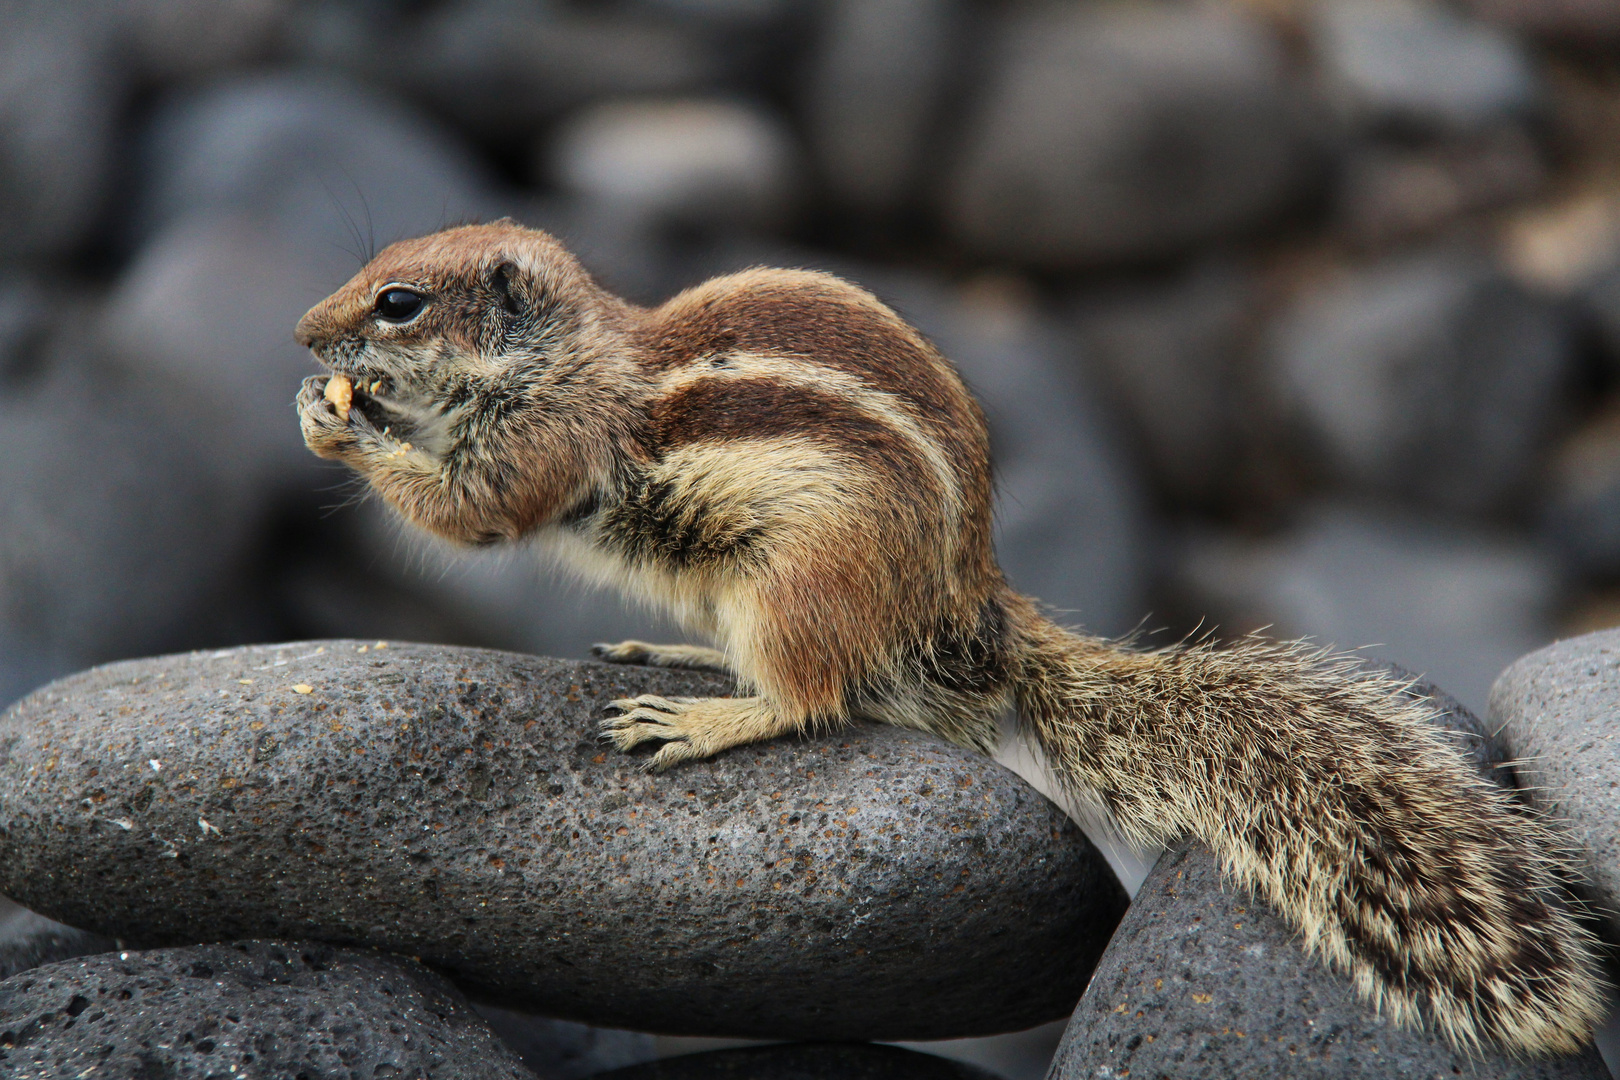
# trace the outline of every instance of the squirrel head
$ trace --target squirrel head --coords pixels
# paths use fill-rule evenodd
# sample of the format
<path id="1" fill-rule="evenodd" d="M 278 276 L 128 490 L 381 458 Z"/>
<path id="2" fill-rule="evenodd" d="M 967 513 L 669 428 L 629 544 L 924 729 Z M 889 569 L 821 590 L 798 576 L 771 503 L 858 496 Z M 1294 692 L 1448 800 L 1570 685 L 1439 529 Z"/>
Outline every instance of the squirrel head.
<path id="1" fill-rule="evenodd" d="M 341 288 L 308 311 L 296 326 L 296 339 L 334 372 L 348 376 L 379 408 L 420 418 L 424 412 L 447 413 L 505 378 L 567 379 L 575 368 L 612 349 L 612 331 L 605 321 L 614 304 L 555 238 L 504 219 L 495 223 L 457 227 L 388 246 Z"/>

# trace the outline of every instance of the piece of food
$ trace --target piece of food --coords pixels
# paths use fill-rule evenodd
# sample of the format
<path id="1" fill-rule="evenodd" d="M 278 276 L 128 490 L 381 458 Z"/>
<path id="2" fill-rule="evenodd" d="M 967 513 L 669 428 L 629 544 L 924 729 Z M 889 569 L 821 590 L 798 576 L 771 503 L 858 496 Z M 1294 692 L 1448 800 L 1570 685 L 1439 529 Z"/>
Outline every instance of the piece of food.
<path id="1" fill-rule="evenodd" d="M 351 380 L 345 375 L 335 374 L 327 382 L 324 392 L 325 399 L 334 407 L 341 419 L 348 420 L 353 398 L 353 386 Z"/>

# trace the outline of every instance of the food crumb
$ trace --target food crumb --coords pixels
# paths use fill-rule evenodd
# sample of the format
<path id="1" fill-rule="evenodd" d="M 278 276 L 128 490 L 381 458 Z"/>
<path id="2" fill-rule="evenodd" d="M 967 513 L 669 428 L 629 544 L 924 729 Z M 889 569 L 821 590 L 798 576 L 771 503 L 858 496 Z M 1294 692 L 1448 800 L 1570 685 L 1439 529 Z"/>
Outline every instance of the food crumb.
<path id="1" fill-rule="evenodd" d="M 332 405 L 342 420 L 348 420 L 353 398 L 353 384 L 347 376 L 340 374 L 335 374 L 328 380 L 324 392 L 325 399 Z"/>
<path id="2" fill-rule="evenodd" d="M 295 684 L 291 689 L 295 693 L 305 695 L 312 693 L 313 688 L 310 684 Z"/>

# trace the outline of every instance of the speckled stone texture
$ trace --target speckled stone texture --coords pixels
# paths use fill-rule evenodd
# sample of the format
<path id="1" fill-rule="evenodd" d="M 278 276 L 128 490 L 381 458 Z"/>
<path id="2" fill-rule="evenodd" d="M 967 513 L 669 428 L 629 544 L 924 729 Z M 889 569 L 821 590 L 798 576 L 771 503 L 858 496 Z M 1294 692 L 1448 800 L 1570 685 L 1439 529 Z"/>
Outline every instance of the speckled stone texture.
<path id="1" fill-rule="evenodd" d="M 916 732 L 862 725 L 826 738 L 757 744 L 656 776 L 596 740 L 598 719 L 611 699 L 646 692 L 693 695 L 726 691 L 715 676 L 549 660 L 483 650 L 331 641 L 192 654 L 110 665 L 48 685 L 0 717 L 0 893 L 62 921 L 150 945 L 269 936 L 360 945 L 422 958 L 483 1000 L 593 1024 L 673 1033 L 829 1039 L 927 1039 L 1022 1029 L 1070 1012 L 1126 901 L 1100 855 L 1056 808 L 1000 765 Z"/>
<path id="2" fill-rule="evenodd" d="M 1437 1035 L 1396 1029 L 1355 996 L 1351 983 L 1304 953 L 1296 936 L 1282 920 L 1245 891 L 1223 885 L 1213 855 L 1201 845 L 1184 844 L 1166 853 L 1145 881 L 1097 969 L 1053 1061 L 1048 1080 L 1112 1080 L 1123 1076 L 1185 1080 L 1229 1080 L 1234 1077 L 1333 1078 L 1337 1080 L 1437 1080 L 1461 1075 L 1476 1080 L 1609 1080 L 1595 1047 L 1575 1058 L 1516 1062 L 1496 1052 L 1472 1059 L 1457 1053 Z M 1501 750 L 1478 719 L 1433 686 L 1420 682 L 1413 690 L 1435 700 L 1441 725 L 1455 733 L 1459 750 L 1496 783 L 1509 783 Z"/>
<path id="3" fill-rule="evenodd" d="M 1620 630 L 1608 630 L 1563 641 L 1524 656 L 1504 671 L 1491 690 L 1489 716 L 1514 760 L 1531 802 L 1552 815 L 1584 857 L 1588 876 L 1586 889 L 1612 940 L 1620 940 Z"/>
<path id="4" fill-rule="evenodd" d="M 1517 1062 L 1495 1053 L 1472 1059 L 1457 1053 L 1436 1035 L 1397 1030 L 1355 997 L 1350 982 L 1304 954 L 1287 924 L 1243 892 L 1223 887 L 1212 854 L 1200 845 L 1168 851 L 1148 877 L 1104 956 L 1055 1056 L 1048 1080 L 1110 1080 L 1122 1076 L 1192 1080 L 1229 1080 L 1234 1077 L 1333 1078 L 1337 1080 L 1437 1080 L 1460 1075 L 1478 1080 L 1609 1080 L 1595 1047 L 1577 1058 Z"/>
<path id="5" fill-rule="evenodd" d="M 109 951 L 118 946 L 114 940 L 63 925 L 20 906 L 0 896 L 0 979 L 49 963 L 75 957 Z"/>
<path id="6" fill-rule="evenodd" d="M 130 1077 L 187 1080 L 238 1076 L 319 1080 L 430 1077 L 443 1080 L 535 1080 L 445 979 L 408 960 L 306 943 L 240 942 L 232 944 L 107 954 L 45 966 L 0 982 L 0 1074 L 19 1080 L 53 1080 L 70 1077 Z"/>
<path id="7" fill-rule="evenodd" d="M 996 1080 L 995 1075 L 974 1066 L 896 1047 L 853 1044 L 791 1044 L 694 1053 L 599 1074 L 591 1080 Z"/>

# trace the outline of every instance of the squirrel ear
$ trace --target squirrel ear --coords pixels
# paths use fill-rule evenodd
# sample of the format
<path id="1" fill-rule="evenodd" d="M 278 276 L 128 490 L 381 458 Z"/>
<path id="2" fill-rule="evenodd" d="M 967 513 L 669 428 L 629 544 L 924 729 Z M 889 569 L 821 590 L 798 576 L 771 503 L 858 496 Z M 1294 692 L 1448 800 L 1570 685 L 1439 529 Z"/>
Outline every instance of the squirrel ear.
<path id="1" fill-rule="evenodd" d="M 490 287 L 497 297 L 503 309 L 512 316 L 521 315 L 523 308 L 522 298 L 514 291 L 512 279 L 517 272 L 516 266 L 511 261 L 502 261 L 493 268 L 490 275 Z"/>

